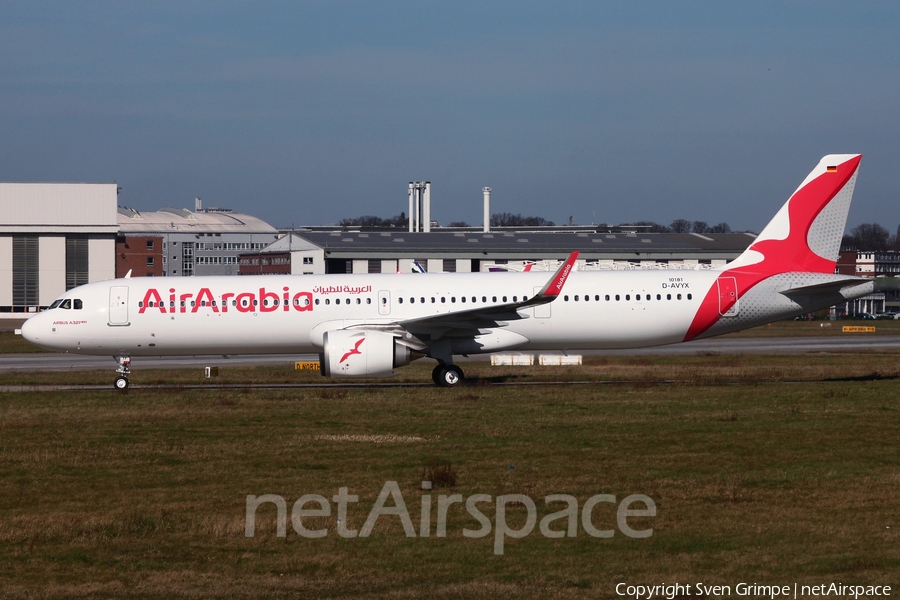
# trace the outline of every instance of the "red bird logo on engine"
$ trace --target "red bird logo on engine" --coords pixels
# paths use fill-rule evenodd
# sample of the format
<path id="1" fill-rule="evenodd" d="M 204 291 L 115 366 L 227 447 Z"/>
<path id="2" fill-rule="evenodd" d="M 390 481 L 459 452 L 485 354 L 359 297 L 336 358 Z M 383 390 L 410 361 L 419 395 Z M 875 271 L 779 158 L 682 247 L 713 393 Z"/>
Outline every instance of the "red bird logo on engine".
<path id="1" fill-rule="evenodd" d="M 345 353 L 340 359 L 339 364 L 344 362 L 348 358 L 353 355 L 358 354 L 362 354 L 359 348 L 361 344 L 365 341 L 365 338 L 363 337 L 356 342 L 354 348 Z"/>

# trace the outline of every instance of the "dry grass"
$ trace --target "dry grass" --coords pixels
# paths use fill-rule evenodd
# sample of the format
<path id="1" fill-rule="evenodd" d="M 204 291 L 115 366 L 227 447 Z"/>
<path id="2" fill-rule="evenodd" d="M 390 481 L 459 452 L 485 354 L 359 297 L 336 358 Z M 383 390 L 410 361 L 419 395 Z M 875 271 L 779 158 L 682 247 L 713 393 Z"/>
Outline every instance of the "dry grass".
<path id="1" fill-rule="evenodd" d="M 614 583 L 707 582 L 895 583 L 900 567 L 897 440 L 900 436 L 900 385 L 893 356 L 700 357 L 595 360 L 580 369 L 496 369 L 475 362 L 466 370 L 483 381 L 552 378 L 615 380 L 614 384 L 516 386 L 483 385 L 451 390 L 422 388 L 134 390 L 124 397 L 113 392 L 0 393 L 0 596 L 7 598 L 218 598 L 376 597 L 381 598 L 614 597 Z M 649 539 L 587 537 L 548 539 L 537 534 L 507 542 L 504 556 L 493 556 L 493 537 L 470 539 L 460 532 L 479 525 L 457 503 L 448 512 L 447 538 L 407 538 L 397 518 L 381 517 L 371 538 L 342 539 L 334 532 L 336 516 L 311 518 L 307 525 L 331 529 L 324 539 L 303 539 L 288 526 L 287 538 L 276 538 L 273 507 L 259 509 L 256 538 L 243 537 L 246 495 L 280 494 L 290 505 L 304 494 L 334 495 L 343 485 L 360 500 L 350 508 L 349 525 L 359 529 L 385 481 L 397 481 L 417 528 L 424 467 L 452 471 L 453 484 L 430 492 L 436 501 L 439 494 L 526 494 L 537 502 L 539 518 L 561 507 L 543 505 L 546 494 L 572 494 L 581 503 L 594 494 L 647 494 L 658 504 L 655 519 L 633 519 L 633 525 L 655 529 Z M 220 378 L 245 386 L 264 380 L 321 379 L 282 368 L 225 370 Z M 607 504 L 594 511 L 597 526 L 615 527 L 615 506 Z M 428 368 L 420 365 L 400 377 L 428 381 Z M 525 508 L 510 506 L 510 523 L 522 523 Z M 135 373 L 135 378 L 166 379 L 166 373 Z M 109 373 L 83 375 L 108 384 Z M 174 371 L 171 378 L 187 380 L 196 374 Z"/>

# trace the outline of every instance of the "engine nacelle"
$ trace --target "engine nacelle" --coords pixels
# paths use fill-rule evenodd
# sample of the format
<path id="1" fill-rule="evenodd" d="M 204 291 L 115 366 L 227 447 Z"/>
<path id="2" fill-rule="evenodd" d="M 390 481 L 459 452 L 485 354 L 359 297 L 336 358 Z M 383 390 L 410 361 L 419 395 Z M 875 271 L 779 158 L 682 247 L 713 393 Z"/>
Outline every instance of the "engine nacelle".
<path id="1" fill-rule="evenodd" d="M 407 346 L 397 343 L 397 338 L 391 334 L 379 331 L 346 329 L 326 331 L 323 336 L 324 352 L 320 355 L 321 373 L 327 377 L 378 377 L 392 375 L 395 367 L 408 365 L 411 359 L 411 351 Z"/>

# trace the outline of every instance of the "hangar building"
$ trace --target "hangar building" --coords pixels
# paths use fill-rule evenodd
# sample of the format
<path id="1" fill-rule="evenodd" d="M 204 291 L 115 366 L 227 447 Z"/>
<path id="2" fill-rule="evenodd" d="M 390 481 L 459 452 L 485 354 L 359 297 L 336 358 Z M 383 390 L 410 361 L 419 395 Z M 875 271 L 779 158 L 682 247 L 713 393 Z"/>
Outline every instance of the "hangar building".
<path id="1" fill-rule="evenodd" d="M 115 241 L 118 228 L 116 213 L 118 187 L 116 183 L 0 183 L 0 313 L 21 313 L 36 312 L 39 307 L 48 305 L 63 292 L 79 285 L 111 278 L 115 275 Z"/>

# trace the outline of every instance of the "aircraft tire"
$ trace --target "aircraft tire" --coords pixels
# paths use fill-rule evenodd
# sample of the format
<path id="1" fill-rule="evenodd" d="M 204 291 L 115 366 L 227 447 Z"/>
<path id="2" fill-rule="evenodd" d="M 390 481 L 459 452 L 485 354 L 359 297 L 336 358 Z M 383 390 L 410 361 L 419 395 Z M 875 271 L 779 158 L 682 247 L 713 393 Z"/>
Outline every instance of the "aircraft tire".
<path id="1" fill-rule="evenodd" d="M 442 386 L 441 380 L 442 376 L 442 372 L 445 366 L 441 364 L 435 366 L 432 372 L 432 380 L 436 386 Z"/>
<path id="2" fill-rule="evenodd" d="M 463 383 L 464 377 L 462 369 L 455 365 L 445 365 L 440 374 L 440 381 L 439 385 L 443 387 L 455 387 Z"/>
<path id="3" fill-rule="evenodd" d="M 115 388 L 120 391 L 125 392 L 129 389 L 129 381 L 126 377 L 120 376 L 115 379 L 114 384 Z"/>

